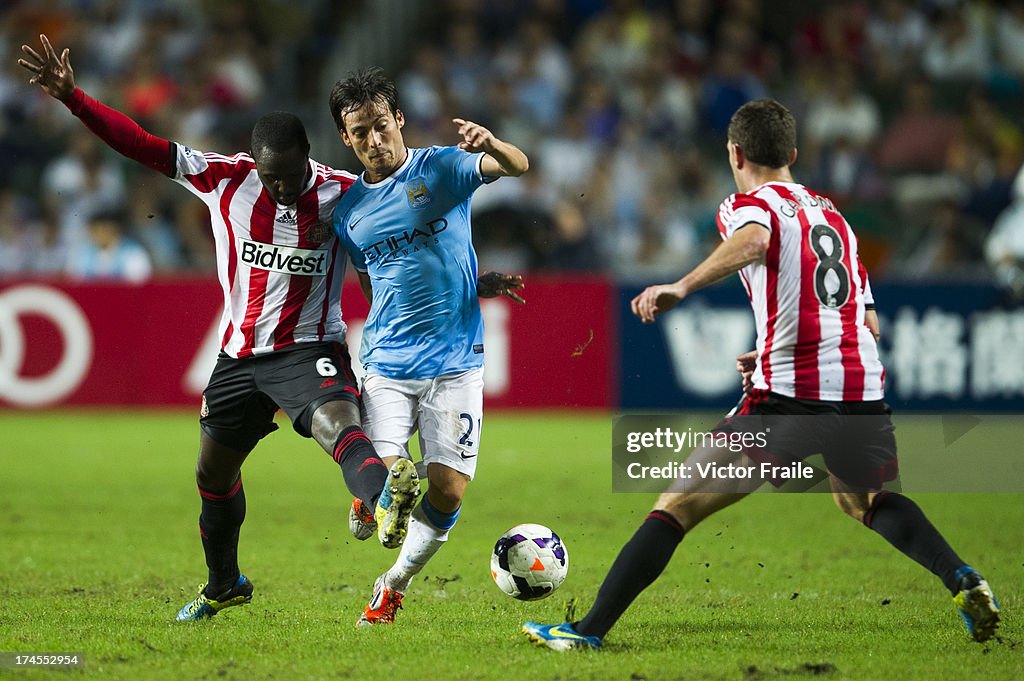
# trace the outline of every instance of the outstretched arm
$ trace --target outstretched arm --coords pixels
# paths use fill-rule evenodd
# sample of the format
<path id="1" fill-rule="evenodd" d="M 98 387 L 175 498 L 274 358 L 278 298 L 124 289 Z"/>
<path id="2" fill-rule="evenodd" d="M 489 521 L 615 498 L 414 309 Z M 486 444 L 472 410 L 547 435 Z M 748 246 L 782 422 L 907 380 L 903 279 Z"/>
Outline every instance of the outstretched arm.
<path id="1" fill-rule="evenodd" d="M 485 152 L 481 165 L 481 172 L 484 177 L 520 176 L 529 169 L 528 157 L 516 146 L 498 139 L 490 130 L 476 123 L 455 117 L 452 122 L 459 127 L 458 133 L 464 140 L 458 144 L 459 148 L 471 153 Z"/>
<path id="2" fill-rule="evenodd" d="M 707 259 L 700 263 L 688 274 L 675 283 L 648 287 L 631 301 L 631 311 L 645 323 L 653 322 L 656 315 L 671 309 L 689 294 L 716 282 L 763 258 L 769 246 L 770 232 L 758 223 L 752 222 L 747 224 L 718 246 Z"/>
<path id="3" fill-rule="evenodd" d="M 74 74 L 69 58 L 69 49 L 65 48 L 59 57 L 45 35 L 40 35 L 43 51 L 42 56 L 28 45 L 22 45 L 22 50 L 26 57 L 18 60 L 18 64 L 33 74 L 29 82 L 40 86 L 43 91 L 62 102 L 95 134 L 117 152 L 172 178 L 176 173 L 175 147 L 170 141 L 151 135 L 125 114 L 110 108 L 87 95 L 75 85 Z"/>

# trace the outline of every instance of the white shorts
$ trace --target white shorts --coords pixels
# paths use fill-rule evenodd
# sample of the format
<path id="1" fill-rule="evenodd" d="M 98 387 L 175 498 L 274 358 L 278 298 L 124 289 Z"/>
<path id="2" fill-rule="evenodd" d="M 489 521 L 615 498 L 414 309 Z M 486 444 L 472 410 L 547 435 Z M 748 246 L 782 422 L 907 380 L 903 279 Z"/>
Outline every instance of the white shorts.
<path id="1" fill-rule="evenodd" d="M 431 379 L 396 380 L 377 375 L 366 375 L 362 382 L 363 413 L 363 429 L 372 442 L 379 456 L 411 458 L 407 444 L 417 429 L 424 464 L 439 463 L 473 478 L 476 467 L 482 421 L 483 385 L 483 367 L 456 374 L 450 374 Z"/>

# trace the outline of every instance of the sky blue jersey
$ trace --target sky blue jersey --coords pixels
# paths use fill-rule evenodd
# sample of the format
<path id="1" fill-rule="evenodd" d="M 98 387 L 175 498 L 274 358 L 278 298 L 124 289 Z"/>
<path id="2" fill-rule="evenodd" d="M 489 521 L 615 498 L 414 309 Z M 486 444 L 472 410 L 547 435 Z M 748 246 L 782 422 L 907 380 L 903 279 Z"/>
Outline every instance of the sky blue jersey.
<path id="1" fill-rule="evenodd" d="M 483 366 L 483 325 L 476 291 L 477 259 L 472 245 L 470 217 L 471 196 L 484 182 L 480 169 L 483 154 L 469 154 L 455 147 L 410 148 L 406 162 L 389 177 L 375 184 L 366 183 L 364 172 L 343 196 L 335 211 L 334 228 L 357 270 L 369 273 L 373 291 L 372 304 L 363 333 L 359 357 L 368 373 L 396 379 L 431 378 Z"/>

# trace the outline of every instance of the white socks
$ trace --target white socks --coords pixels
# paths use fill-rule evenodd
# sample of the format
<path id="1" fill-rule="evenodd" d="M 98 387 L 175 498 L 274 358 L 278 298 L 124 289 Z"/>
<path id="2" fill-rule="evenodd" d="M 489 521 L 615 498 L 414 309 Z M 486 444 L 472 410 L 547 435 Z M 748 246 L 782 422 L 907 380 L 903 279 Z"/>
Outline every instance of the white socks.
<path id="1" fill-rule="evenodd" d="M 415 575 L 419 573 L 427 563 L 440 549 L 448 539 L 449 529 L 439 529 L 428 520 L 422 508 L 422 504 L 418 504 L 411 515 L 406 537 L 395 564 L 386 573 L 385 584 L 387 588 L 404 594 Z"/>

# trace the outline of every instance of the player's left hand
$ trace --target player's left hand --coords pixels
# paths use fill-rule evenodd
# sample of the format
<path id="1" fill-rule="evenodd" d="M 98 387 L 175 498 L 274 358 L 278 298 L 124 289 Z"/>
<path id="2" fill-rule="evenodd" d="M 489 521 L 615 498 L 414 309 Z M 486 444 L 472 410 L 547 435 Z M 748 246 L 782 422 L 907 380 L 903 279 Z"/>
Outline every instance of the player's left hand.
<path id="1" fill-rule="evenodd" d="M 868 328 L 877 342 L 880 340 L 880 328 L 879 319 L 876 311 L 872 309 L 865 312 L 865 323 Z"/>
<path id="2" fill-rule="evenodd" d="M 496 139 L 492 132 L 486 128 L 474 122 L 459 118 L 453 118 L 452 122 L 458 126 L 458 134 L 463 137 L 463 141 L 458 143 L 457 147 L 470 153 L 487 152 L 493 151 Z"/>
<path id="3" fill-rule="evenodd" d="M 514 275 L 495 272 L 486 272 L 479 276 L 477 282 L 477 293 L 480 298 L 491 298 L 505 296 L 520 304 L 525 304 L 525 301 L 518 292 L 524 288 L 522 275 Z"/>
<path id="4" fill-rule="evenodd" d="M 675 306 L 685 297 L 685 293 L 679 283 L 650 286 L 632 300 L 631 305 L 632 312 L 644 323 L 651 323 L 655 320 L 655 316 L 664 312 Z"/>
<path id="5" fill-rule="evenodd" d="M 737 372 L 741 375 L 742 387 L 744 393 L 749 395 L 753 387 L 752 376 L 756 366 L 758 355 L 757 350 L 751 350 L 736 357 L 737 364 L 736 365 Z"/>
<path id="6" fill-rule="evenodd" d="M 68 101 L 71 97 L 75 90 L 74 73 L 70 63 L 68 48 L 64 48 L 59 57 L 45 34 L 40 34 L 40 39 L 43 50 L 42 55 L 28 45 L 22 45 L 22 50 L 27 58 L 18 59 L 18 64 L 32 74 L 29 83 L 40 86 L 47 94 L 61 101 Z"/>

